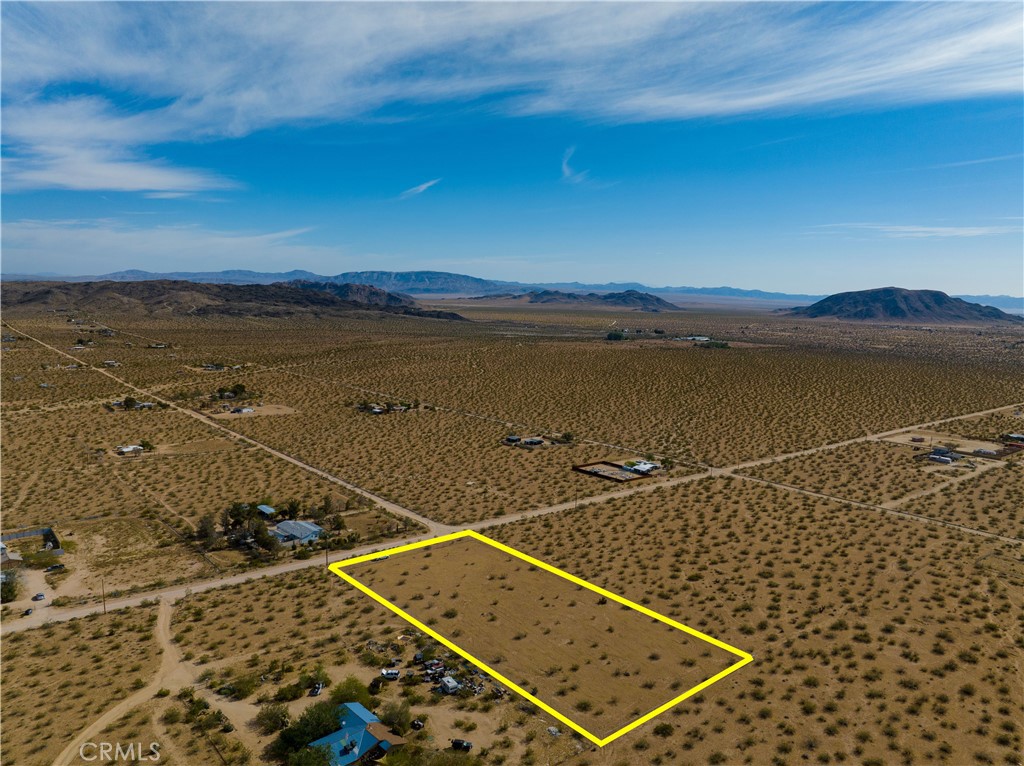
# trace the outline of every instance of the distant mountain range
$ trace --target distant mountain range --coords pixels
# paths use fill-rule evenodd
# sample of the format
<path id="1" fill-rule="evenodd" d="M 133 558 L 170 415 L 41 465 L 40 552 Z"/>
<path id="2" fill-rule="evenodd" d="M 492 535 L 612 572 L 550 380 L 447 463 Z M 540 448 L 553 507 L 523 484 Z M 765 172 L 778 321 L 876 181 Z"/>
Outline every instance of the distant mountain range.
<path id="1" fill-rule="evenodd" d="M 643 311 L 679 311 L 683 309 L 655 295 L 635 290 L 610 293 L 573 293 L 554 290 L 545 290 L 541 291 L 531 291 L 519 294 L 509 293 L 481 296 L 481 300 L 498 300 L 505 299 L 510 302 L 536 304 L 595 305 L 632 308 Z"/>
<path id="2" fill-rule="evenodd" d="M 998 321 L 1024 323 L 1024 318 L 1008 314 L 996 308 L 968 302 L 939 291 L 925 290 L 910 290 L 894 287 L 834 294 L 809 306 L 794 309 L 788 312 L 792 315 L 814 318 L 833 318 L 843 320 L 890 321 L 924 323 L 965 323 L 978 322 L 987 323 Z"/>
<path id="3" fill-rule="evenodd" d="M 155 273 L 138 270 L 129 270 L 96 276 L 66 276 L 5 274 L 0 276 L 2 281 L 52 281 L 83 282 L 96 281 L 129 282 L 159 280 L 181 280 L 198 283 L 229 284 L 267 284 L 298 281 L 321 283 L 370 285 L 387 291 L 415 295 L 447 295 L 478 296 L 550 290 L 575 293 L 582 292 L 614 293 L 632 290 L 658 295 L 686 295 L 784 302 L 790 305 L 811 304 L 827 296 L 740 289 L 726 286 L 716 287 L 674 286 L 654 287 L 635 282 L 597 284 L 574 282 L 552 283 L 526 283 L 491 280 L 455 273 L 432 271 L 361 271 L 325 276 L 302 270 L 283 272 L 260 272 L 245 270 L 232 270 L 213 272 L 185 272 Z M 1005 295 L 956 295 L 964 300 L 1024 313 L 1024 298 Z"/>
<path id="4" fill-rule="evenodd" d="M 124 312 L 151 315 L 234 316 L 254 317 L 329 316 L 370 311 L 437 319 L 465 321 L 465 317 L 453 312 L 422 309 L 410 298 L 365 285 L 328 284 L 299 280 L 288 283 L 262 284 L 215 284 L 176 280 L 144 280 L 126 282 L 104 281 L 82 283 L 5 281 L 0 290 L 5 311 L 16 311 L 20 308 L 55 309 L 104 313 Z"/>

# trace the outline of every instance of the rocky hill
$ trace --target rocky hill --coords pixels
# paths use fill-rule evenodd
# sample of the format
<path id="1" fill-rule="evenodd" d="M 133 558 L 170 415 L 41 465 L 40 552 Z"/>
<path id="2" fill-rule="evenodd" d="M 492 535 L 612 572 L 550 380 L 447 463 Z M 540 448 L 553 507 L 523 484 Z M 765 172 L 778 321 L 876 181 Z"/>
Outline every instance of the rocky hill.
<path id="1" fill-rule="evenodd" d="M 488 296 L 480 296 L 479 300 L 500 300 L 518 303 L 541 304 L 588 305 L 630 308 L 645 311 L 680 311 L 679 307 L 657 296 L 631 289 L 622 292 L 606 293 L 582 293 L 553 290 L 530 291 L 519 295 L 510 293 Z"/>
<path id="2" fill-rule="evenodd" d="M 789 314 L 813 318 L 830 318 L 846 320 L 929 323 L 967 323 L 1024 322 L 1022 318 L 1008 314 L 996 308 L 968 302 L 939 291 L 927 290 L 912 290 L 895 287 L 885 287 L 876 289 L 839 293 L 823 299 L 809 306 L 792 309 Z"/>
<path id="3" fill-rule="evenodd" d="M 411 297 L 391 292 L 365 284 L 336 283 L 306 280 L 293 280 L 282 284 L 302 290 L 308 290 L 326 292 L 348 302 L 372 306 L 403 307 L 413 308 L 417 306 L 416 302 Z"/>
<path id="4" fill-rule="evenodd" d="M 122 312 L 163 315 L 282 317 L 301 315 L 328 316 L 369 311 L 465 321 L 455 312 L 421 310 L 410 298 L 363 285 L 332 285 L 301 281 L 297 284 L 213 284 L 163 280 L 135 282 L 3 282 L 0 295 L 5 311 L 24 309 L 62 309 L 95 313 Z"/>

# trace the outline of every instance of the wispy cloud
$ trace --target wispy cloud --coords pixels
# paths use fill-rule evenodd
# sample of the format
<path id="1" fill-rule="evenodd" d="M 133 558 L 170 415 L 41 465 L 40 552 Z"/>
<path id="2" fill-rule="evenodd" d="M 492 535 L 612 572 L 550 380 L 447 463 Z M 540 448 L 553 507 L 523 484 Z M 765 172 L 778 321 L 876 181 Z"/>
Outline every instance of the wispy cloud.
<path id="1" fill-rule="evenodd" d="M 419 195 L 439 183 L 443 179 L 439 178 L 436 178 L 413 187 L 404 191 L 399 195 L 398 199 L 403 200 Z"/>
<path id="2" fill-rule="evenodd" d="M 509 115 L 570 114 L 592 120 L 619 122 L 924 103 L 983 96 L 1020 94 L 1022 7 L 1013 3 L 606 3 L 493 3 L 446 4 L 278 3 L 4 3 L 1 10 L 5 153 L 14 161 L 4 175 L 8 188 L 63 188 L 185 192 L 230 186 L 230 181 L 196 169 L 169 167 L 158 159 L 160 144 L 236 137 L 280 125 L 306 125 L 366 117 L 385 107 L 402 108 L 480 99 Z"/>
<path id="3" fill-rule="evenodd" d="M 995 236 L 1021 233 L 1021 226 L 947 226 L 903 225 L 879 223 L 838 223 L 814 227 L 815 231 L 828 234 L 851 234 L 858 233 L 886 238 L 899 239 L 961 238 Z"/>
<path id="4" fill-rule="evenodd" d="M 938 164 L 929 166 L 928 169 L 940 169 L 953 168 L 1007 161 L 1021 159 L 1024 155 L 1020 153 L 1011 154 L 968 160 Z"/>
<path id="5" fill-rule="evenodd" d="M 566 149 L 563 155 L 561 166 L 561 176 L 563 181 L 576 184 L 584 181 L 588 178 L 589 171 L 585 170 L 581 171 L 574 170 L 570 165 L 570 161 L 575 153 L 577 147 L 573 146 Z"/>
<path id="6" fill-rule="evenodd" d="M 323 273 L 337 273 L 356 261 L 340 249 L 303 243 L 300 238 L 311 230 L 307 228 L 265 232 L 221 231 L 198 226 L 148 226 L 111 219 L 24 220 L 6 221 L 2 229 L 3 271 L 11 273 L 32 273 L 47 271 L 65 274 L 98 274 L 137 267 L 143 253 L 147 263 L 158 264 L 162 271 L 207 271 L 232 268 L 262 269 L 276 271 L 305 268 Z"/>

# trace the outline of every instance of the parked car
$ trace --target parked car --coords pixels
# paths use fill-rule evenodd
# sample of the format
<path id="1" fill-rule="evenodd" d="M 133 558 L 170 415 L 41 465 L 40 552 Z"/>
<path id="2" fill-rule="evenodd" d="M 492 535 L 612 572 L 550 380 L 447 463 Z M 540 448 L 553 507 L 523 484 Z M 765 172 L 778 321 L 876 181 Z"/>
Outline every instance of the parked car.
<path id="1" fill-rule="evenodd" d="M 450 741 L 452 750 L 469 751 L 472 749 L 472 743 L 468 741 L 460 739 L 454 739 Z"/>
<path id="2" fill-rule="evenodd" d="M 318 696 L 322 693 L 324 687 L 323 683 L 317 682 L 311 689 L 309 695 L 313 697 Z"/>
<path id="3" fill-rule="evenodd" d="M 22 616 L 30 616 L 33 612 L 34 611 L 32 608 L 28 608 L 23 611 Z"/>
<path id="4" fill-rule="evenodd" d="M 384 679 L 391 680 L 398 680 L 401 675 L 401 671 L 396 669 L 385 669 L 381 671 L 381 675 Z"/>
<path id="5" fill-rule="evenodd" d="M 38 593 L 33 596 L 31 600 L 34 601 L 41 601 L 46 599 L 44 598 L 46 598 L 44 593 Z"/>
<path id="6" fill-rule="evenodd" d="M 45 568 L 43 571 L 48 573 L 51 572 L 63 571 L 67 566 L 63 564 L 55 564 Z"/>
<path id="7" fill-rule="evenodd" d="M 411 722 L 410 726 L 414 730 L 422 730 L 425 724 L 421 719 L 416 719 Z"/>

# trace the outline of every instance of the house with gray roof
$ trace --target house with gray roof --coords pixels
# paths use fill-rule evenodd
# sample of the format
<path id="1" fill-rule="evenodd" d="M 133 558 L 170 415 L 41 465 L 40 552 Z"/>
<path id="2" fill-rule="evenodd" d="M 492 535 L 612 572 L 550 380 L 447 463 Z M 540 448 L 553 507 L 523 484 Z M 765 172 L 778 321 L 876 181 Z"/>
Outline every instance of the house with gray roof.
<path id="1" fill-rule="evenodd" d="M 292 546 L 311 543 L 319 539 L 324 530 L 319 526 L 311 522 L 291 520 L 284 520 L 269 531 L 284 545 Z"/>

